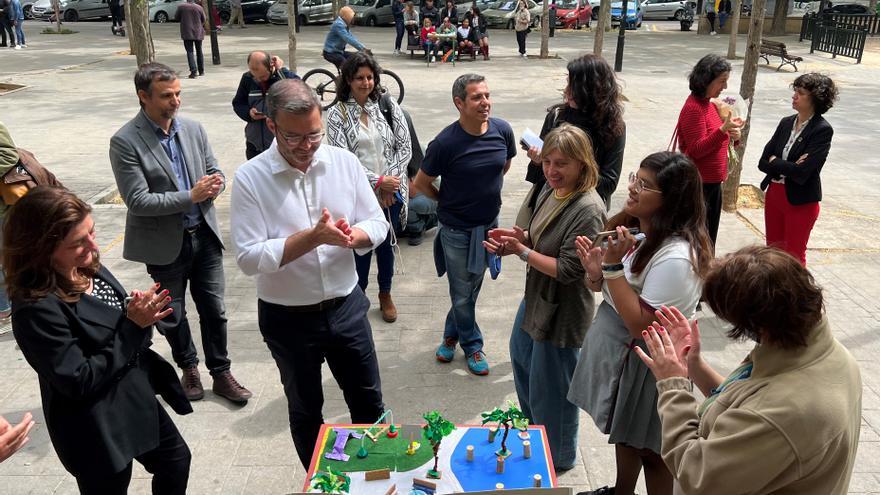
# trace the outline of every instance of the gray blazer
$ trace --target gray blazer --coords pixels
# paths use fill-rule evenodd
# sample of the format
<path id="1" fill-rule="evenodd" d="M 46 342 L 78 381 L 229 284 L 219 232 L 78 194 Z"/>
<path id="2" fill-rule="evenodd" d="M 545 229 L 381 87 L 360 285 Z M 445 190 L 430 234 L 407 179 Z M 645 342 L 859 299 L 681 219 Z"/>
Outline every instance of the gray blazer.
<path id="1" fill-rule="evenodd" d="M 179 190 L 176 178 L 169 159 L 145 114 L 141 111 L 111 138 L 110 149 L 110 161 L 119 192 L 128 209 L 126 221 L 123 257 L 128 260 L 159 265 L 169 264 L 177 258 L 182 247 L 184 230 L 182 216 L 192 208 L 191 192 Z M 178 135 L 181 150 L 190 180 L 193 185 L 204 176 L 216 173 L 223 175 L 211 150 L 204 128 L 197 122 L 177 117 L 180 128 Z M 213 200 L 207 200 L 198 204 L 206 223 L 222 245 L 220 230 L 217 222 Z"/>

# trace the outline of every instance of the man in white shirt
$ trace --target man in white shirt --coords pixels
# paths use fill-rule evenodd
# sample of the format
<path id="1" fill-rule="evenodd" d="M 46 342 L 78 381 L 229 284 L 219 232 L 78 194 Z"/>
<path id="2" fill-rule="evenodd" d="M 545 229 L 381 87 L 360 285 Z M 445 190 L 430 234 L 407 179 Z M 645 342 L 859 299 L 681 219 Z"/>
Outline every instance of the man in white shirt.
<path id="1" fill-rule="evenodd" d="M 304 466 L 308 467 L 321 424 L 323 400 L 321 366 L 325 359 L 345 396 L 353 423 L 374 423 L 384 411 L 377 360 L 367 313 L 370 303 L 358 286 L 352 249 L 361 255 L 380 245 L 390 230 L 358 159 L 349 151 L 320 143 L 324 135 L 320 104 L 314 92 L 300 80 L 288 79 L 275 83 L 267 94 L 267 126 L 277 138 L 268 149 L 243 165 L 237 171 L 232 192 L 231 227 L 237 262 L 244 274 L 257 276 L 258 314 L 260 330 L 278 366 L 288 403 L 290 426 L 296 450 Z"/>

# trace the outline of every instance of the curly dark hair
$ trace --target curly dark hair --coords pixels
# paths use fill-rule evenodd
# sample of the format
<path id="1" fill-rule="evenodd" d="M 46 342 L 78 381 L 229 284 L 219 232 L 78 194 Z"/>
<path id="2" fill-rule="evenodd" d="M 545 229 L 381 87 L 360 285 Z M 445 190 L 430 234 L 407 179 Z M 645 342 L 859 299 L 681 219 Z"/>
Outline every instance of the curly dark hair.
<path id="1" fill-rule="evenodd" d="M 338 101 L 345 102 L 351 97 L 351 84 L 360 68 L 369 67 L 373 74 L 374 87 L 368 98 L 374 101 L 378 101 L 382 93 L 380 82 L 381 68 L 372 56 L 364 52 L 355 52 L 345 60 L 340 69 L 340 74 L 337 80 Z"/>
<path id="2" fill-rule="evenodd" d="M 701 278 L 708 272 L 713 255 L 713 246 L 706 227 L 706 207 L 703 199 L 702 182 L 697 168 L 685 154 L 664 151 L 648 155 L 639 166 L 655 173 L 658 187 L 662 195 L 662 205 L 650 220 L 650 234 L 635 256 L 631 269 L 632 273 L 637 274 L 642 272 L 652 257 L 669 237 L 677 236 L 687 241 L 691 248 L 691 261 L 695 271 Z M 622 211 L 609 220 L 605 230 L 612 230 L 618 226 L 640 227 L 639 219 Z"/>
<path id="3" fill-rule="evenodd" d="M 719 55 L 715 54 L 707 54 L 697 62 L 688 77 L 690 90 L 693 95 L 699 97 L 705 97 L 708 87 L 716 78 L 725 73 L 731 71 L 731 65 L 726 59 Z"/>
<path id="4" fill-rule="evenodd" d="M 809 92 L 812 103 L 816 114 L 821 115 L 827 112 L 838 98 L 838 90 L 835 84 L 831 78 L 822 74 L 816 73 L 807 73 L 796 78 L 792 85 L 792 89 L 803 89 Z"/>
<path id="5" fill-rule="evenodd" d="M 20 297 L 26 300 L 40 299 L 51 293 L 55 293 L 66 300 L 76 300 L 86 289 L 88 285 L 76 284 L 53 267 L 52 256 L 58 246 L 74 228 L 86 219 L 92 210 L 90 206 L 64 188 L 42 185 L 31 190 L 16 203 L 7 213 L 3 230 L 3 264 L 8 292 L 11 297 Z M 89 279 L 96 274 L 100 266 L 99 255 L 95 251 L 91 266 L 79 269 L 80 273 Z"/>
<path id="6" fill-rule="evenodd" d="M 733 328 L 727 332 L 728 337 L 736 339 L 749 339 L 786 349 L 806 346 L 808 332 L 822 320 L 824 308 L 822 290 L 816 283 L 811 273 L 792 256 L 774 247 L 749 246 L 716 260 L 705 280 L 703 290 L 704 299 L 716 315 L 732 324 Z"/>
<path id="7" fill-rule="evenodd" d="M 571 61 L 567 64 L 568 76 L 568 90 L 570 97 L 577 106 L 577 110 L 587 115 L 595 125 L 591 132 L 599 142 L 610 143 L 624 133 L 625 127 L 623 119 L 623 105 L 621 101 L 621 89 L 614 72 L 603 57 L 591 54 L 587 54 Z M 565 103 L 549 109 L 562 108 Z"/>

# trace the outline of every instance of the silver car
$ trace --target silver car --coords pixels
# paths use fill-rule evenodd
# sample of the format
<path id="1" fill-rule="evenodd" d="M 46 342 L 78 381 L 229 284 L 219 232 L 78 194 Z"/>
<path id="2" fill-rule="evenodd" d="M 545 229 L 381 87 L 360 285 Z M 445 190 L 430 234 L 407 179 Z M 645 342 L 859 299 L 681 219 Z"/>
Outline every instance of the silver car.
<path id="1" fill-rule="evenodd" d="M 109 0 L 59 0 L 59 8 L 62 18 L 65 22 L 75 22 L 82 19 L 101 18 L 110 17 Z M 35 19 L 49 19 L 54 17 L 54 9 L 52 5 L 52 0 L 37 0 L 33 5 L 31 10 Z"/>
<path id="2" fill-rule="evenodd" d="M 186 0 L 152 0 L 149 4 L 149 17 L 152 22 L 164 23 L 170 21 L 179 21 L 177 13 L 178 6 L 182 5 Z"/>
<path id="3" fill-rule="evenodd" d="M 491 27 L 505 27 L 508 29 L 514 29 L 515 23 L 514 17 L 517 0 L 501 0 L 501 1 L 490 5 L 482 13 L 485 17 L 488 25 Z M 540 25 L 540 19 L 543 12 L 543 5 L 537 3 L 532 0 L 525 0 L 531 17 L 531 26 L 534 27 Z"/>
<path id="4" fill-rule="evenodd" d="M 332 0 L 301 0 L 298 6 L 298 12 L 300 25 L 322 22 L 329 22 L 333 20 L 332 9 Z M 267 17 L 270 23 L 288 25 L 287 0 L 277 0 L 268 10 Z"/>
<path id="5" fill-rule="evenodd" d="M 393 16 L 391 8 L 391 0 L 351 0 L 349 5 L 355 12 L 355 23 L 371 26 L 376 26 L 382 24 L 393 24 Z"/>
<path id="6" fill-rule="evenodd" d="M 681 20 L 685 13 L 687 8 L 687 3 L 693 3 L 692 8 L 695 9 L 697 5 L 693 2 L 688 2 L 684 0 L 644 0 L 641 4 L 642 11 L 644 19 L 659 19 L 663 20 L 670 19 Z"/>

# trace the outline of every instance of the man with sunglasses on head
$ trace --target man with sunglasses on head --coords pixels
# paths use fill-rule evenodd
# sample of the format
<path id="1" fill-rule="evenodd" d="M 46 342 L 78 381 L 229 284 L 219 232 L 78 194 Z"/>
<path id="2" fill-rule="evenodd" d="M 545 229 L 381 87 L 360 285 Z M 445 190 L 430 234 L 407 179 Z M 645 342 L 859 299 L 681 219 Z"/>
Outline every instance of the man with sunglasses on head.
<path id="1" fill-rule="evenodd" d="M 238 265 L 245 274 L 256 276 L 259 328 L 280 372 L 288 406 L 291 434 L 301 462 L 308 467 L 323 418 L 322 363 L 326 360 L 345 397 L 353 423 L 372 424 L 384 413 L 377 358 L 367 314 L 370 304 L 360 287 L 351 250 L 363 255 L 385 241 L 390 225 L 385 219 L 358 158 L 349 151 L 321 143 L 324 135 L 320 103 L 312 89 L 300 80 L 286 79 L 273 84 L 266 97 L 267 126 L 276 138 L 269 149 L 242 165 L 236 172 L 231 201 L 231 230 Z"/>

